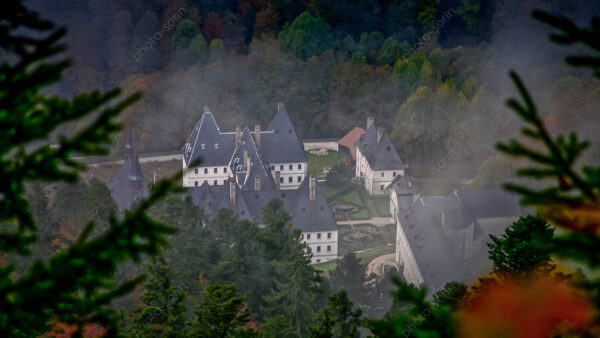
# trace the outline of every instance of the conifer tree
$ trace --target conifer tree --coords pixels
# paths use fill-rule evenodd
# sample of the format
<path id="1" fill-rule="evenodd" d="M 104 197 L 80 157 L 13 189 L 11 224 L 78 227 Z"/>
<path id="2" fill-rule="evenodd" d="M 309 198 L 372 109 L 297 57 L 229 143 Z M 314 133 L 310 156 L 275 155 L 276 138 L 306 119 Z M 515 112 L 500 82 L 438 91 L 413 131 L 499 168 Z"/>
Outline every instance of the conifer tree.
<path id="1" fill-rule="evenodd" d="M 358 329 L 361 323 L 361 319 L 362 311 L 358 308 L 354 308 L 354 304 L 349 300 L 346 291 L 344 290 L 329 296 L 327 305 L 320 311 L 319 318 L 319 325 L 309 328 L 311 337 L 319 338 L 334 337 L 360 337 Z"/>
<path id="2" fill-rule="evenodd" d="M 550 273 L 555 267 L 551 259 L 553 248 L 552 242 L 554 234 L 554 229 L 543 219 L 533 216 L 522 217 L 506 229 L 503 235 L 499 238 L 491 234 L 492 243 L 488 243 L 489 251 L 489 257 L 494 265 L 493 271 L 496 275 L 501 276 L 509 275 L 511 277 L 527 277 L 536 273 Z"/>
<path id="3" fill-rule="evenodd" d="M 118 101 L 120 90 L 116 89 L 105 93 L 95 92 L 79 95 L 72 100 L 43 96 L 42 89 L 59 81 L 62 73 L 71 63 L 66 60 L 59 61 L 56 56 L 66 48 L 59 41 L 65 34 L 65 28 L 55 28 L 53 24 L 25 7 L 21 1 L 4 2 L 0 17 L 0 47 L 3 58 L 0 64 L 0 174 L 0 222 L 4 224 L 0 232 L 0 254 L 27 255 L 31 253 L 31 246 L 38 238 L 39 230 L 33 218 L 30 205 L 25 194 L 25 183 L 44 181 L 76 181 L 84 166 L 70 158 L 76 154 L 84 156 L 107 154 L 111 136 L 122 128 L 116 119 L 120 112 L 140 98 L 139 93 Z M 57 322 L 77 325 L 79 335 L 87 323 L 98 323 L 107 328 L 106 336 L 115 336 L 117 332 L 117 314 L 110 305 L 112 300 L 130 291 L 140 282 L 139 278 L 119 284 L 112 279 L 118 264 L 148 254 L 155 254 L 167 244 L 167 236 L 174 230 L 151 219 L 145 214 L 151 205 L 177 184 L 175 179 L 162 182 L 155 187 L 151 195 L 134 209 L 126 212 L 122 220 L 111 216 L 108 229 L 99 236 L 89 239 L 95 223 L 90 223 L 73 244 L 52 257 L 36 261 L 26 273 L 17 278 L 11 274 L 16 266 L 9 264 L 0 266 L 0 337 L 30 337 L 44 334 Z M 93 116 L 93 121 L 73 135 L 60 137 L 56 147 L 50 147 L 46 140 L 61 124 Z"/>
<path id="4" fill-rule="evenodd" d="M 294 330 L 298 337 L 303 337 L 307 335 L 307 330 L 312 321 L 314 313 L 313 306 L 321 292 L 320 282 L 323 280 L 319 273 L 310 265 L 312 254 L 307 251 L 307 245 L 302 241 L 300 231 L 294 231 L 293 236 L 288 239 L 286 243 L 288 253 L 282 260 L 273 262 L 276 273 L 274 280 L 274 285 L 270 293 L 264 296 L 266 306 L 262 309 L 267 315 L 272 317 L 283 314 L 287 318 L 289 326 Z"/>
<path id="5" fill-rule="evenodd" d="M 224 285 L 218 284 L 214 284 L 205 289 L 203 293 L 205 297 L 200 303 L 196 311 L 197 319 L 193 324 L 194 328 L 193 336 L 198 337 L 258 337 L 257 333 L 254 329 L 245 327 L 250 320 L 251 314 L 247 307 L 245 297 L 237 295 L 237 288 L 232 284 Z"/>
<path id="6" fill-rule="evenodd" d="M 143 282 L 144 292 L 139 299 L 146 305 L 138 309 L 138 313 L 133 319 L 133 325 L 129 332 L 130 336 L 144 335 L 162 337 L 178 337 L 183 336 L 186 328 L 184 298 L 186 293 L 187 287 L 183 282 L 176 283 L 176 273 L 169 267 L 168 263 L 164 257 L 158 256 L 143 265 L 144 269 L 147 274 L 147 279 Z"/>

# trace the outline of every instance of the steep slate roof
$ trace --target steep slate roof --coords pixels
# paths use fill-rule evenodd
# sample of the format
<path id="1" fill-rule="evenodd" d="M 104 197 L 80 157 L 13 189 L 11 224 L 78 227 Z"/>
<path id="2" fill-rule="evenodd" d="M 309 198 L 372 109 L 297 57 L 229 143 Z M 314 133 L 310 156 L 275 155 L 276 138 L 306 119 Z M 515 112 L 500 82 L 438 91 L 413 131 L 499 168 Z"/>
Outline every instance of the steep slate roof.
<path id="1" fill-rule="evenodd" d="M 223 208 L 231 208 L 240 218 L 258 220 L 265 205 L 273 199 L 279 199 L 283 201 L 285 210 L 290 214 L 292 227 L 303 232 L 337 231 L 338 227 L 333 214 L 317 185 L 316 198 L 312 202 L 309 197 L 309 179 L 306 179 L 297 190 L 276 190 L 273 183 L 267 184 L 259 191 L 253 190 L 254 180 L 248 183 L 249 187 L 239 188 L 236 184 L 236 206 L 229 205 L 229 185 L 209 185 L 205 181 L 201 186 L 188 188 L 188 192 L 192 197 L 195 204 L 203 206 L 208 217 L 212 218 L 217 215 L 218 211 Z"/>
<path id="2" fill-rule="evenodd" d="M 201 186 L 195 187 L 189 187 L 187 191 L 192 197 L 195 204 L 203 207 L 206 214 L 210 218 L 215 217 L 220 209 L 227 208 L 232 209 L 241 218 L 250 220 L 254 217 L 244 198 L 236 184 L 236 206 L 230 206 L 229 193 L 229 184 L 221 185 L 210 185 L 205 181 Z"/>
<path id="3" fill-rule="evenodd" d="M 377 130 L 374 126 L 370 126 L 367 130 L 359 139 L 355 144 L 360 151 L 366 158 L 372 170 L 387 170 L 400 169 L 405 167 L 385 131 L 383 131 L 383 135 L 379 141 L 378 140 Z"/>
<path id="4" fill-rule="evenodd" d="M 139 160 L 132 141 L 131 130 L 128 130 L 126 135 L 125 152 L 125 161 L 120 171 L 110 184 L 109 187 L 112 196 L 121 211 L 130 207 L 136 199 L 146 196 L 148 192 L 145 188 L 147 184 L 140 167 Z M 135 189 L 132 187 L 141 187 L 141 189 Z"/>
<path id="5" fill-rule="evenodd" d="M 200 157 L 202 158 L 202 166 L 227 166 L 236 147 L 236 132 L 221 132 L 209 108 L 205 107 L 204 113 L 188 138 L 182 149 L 186 165 Z M 298 138 L 284 105 L 280 103 L 276 114 L 266 130 L 260 132 L 261 140 L 259 149 L 262 159 L 269 163 L 298 163 L 307 161 L 302 145 Z M 251 136 L 256 133 L 248 131 Z"/>
<path id="6" fill-rule="evenodd" d="M 267 128 L 267 132 L 261 134 L 261 151 L 265 158 L 270 163 L 282 163 L 307 162 L 303 147 L 297 135 L 293 125 L 283 104 L 279 102 L 277 113 Z"/>
<path id="7" fill-rule="evenodd" d="M 366 131 L 362 128 L 358 127 L 355 127 L 337 142 L 340 145 L 344 146 L 349 149 L 351 155 L 353 160 L 356 160 L 356 148 L 355 144 L 365 132 Z"/>
<path id="8" fill-rule="evenodd" d="M 496 217 L 519 216 L 522 214 L 521 209 L 516 196 L 504 190 L 492 189 L 486 190 L 466 190 L 458 191 L 454 193 L 460 200 L 463 208 L 476 218 L 491 218 Z"/>
<path id="9" fill-rule="evenodd" d="M 235 133 L 221 133 L 215 120 L 211 112 L 208 111 L 208 107 L 205 107 L 205 112 L 200 120 L 195 127 L 182 149 L 186 166 L 200 157 L 202 158 L 202 166 L 222 166 L 227 164 L 235 147 Z"/>
<path id="10" fill-rule="evenodd" d="M 425 285 L 427 285 L 430 292 L 434 292 L 442 288 L 449 281 L 456 280 L 456 268 L 459 264 L 449 244 L 448 238 L 444 232 L 434 221 L 421 200 L 417 200 L 410 208 L 398 213 L 401 226 L 421 274 Z"/>
<path id="11" fill-rule="evenodd" d="M 338 227 L 334 217 L 328 205 L 317 184 L 315 200 L 311 201 L 309 197 L 309 183 L 310 179 L 306 179 L 296 191 L 296 198 L 291 207 L 288 211 L 292 217 L 291 222 L 294 228 L 306 232 L 331 231 L 336 231 Z"/>
<path id="12" fill-rule="evenodd" d="M 284 203 L 284 207 L 292 218 L 291 222 L 295 229 L 303 231 L 333 231 L 338 229 L 334 217 L 317 185 L 316 198 L 312 202 L 309 197 L 309 179 L 305 180 L 297 190 L 277 190 L 268 163 L 291 163 L 306 162 L 306 156 L 283 104 L 279 104 L 277 113 L 266 130 L 260 133 L 260 146 L 256 142 L 256 135 L 246 127 L 241 133 L 239 147 L 235 144 L 236 133 L 221 133 L 212 115 L 207 109 L 183 148 L 185 160 L 187 164 L 199 157 L 203 158 L 202 165 L 228 165 L 232 170 L 236 184 L 236 205 L 231 207 L 229 197 L 230 185 L 210 185 L 205 181 L 201 186 L 188 188 L 188 192 L 192 197 L 195 204 L 203 206 L 208 217 L 214 217 L 221 208 L 229 208 L 242 218 L 258 220 L 261 215 L 262 208 L 273 199 L 281 199 Z M 250 164 L 248 168 L 244 162 L 244 152 L 248 156 Z M 260 188 L 256 190 L 256 176 L 260 178 Z M 213 145 L 220 142 L 216 150 Z"/>
<path id="13" fill-rule="evenodd" d="M 499 234 L 521 213 L 518 202 L 513 196 L 502 190 L 470 190 L 455 192 L 449 196 L 423 197 L 411 204 L 408 208 L 398 211 L 397 216 L 408 241 L 425 283 L 434 291 L 441 289 L 446 281 L 457 280 L 470 282 L 490 269 L 486 253 L 478 252 L 465 259 L 456 256 L 453 249 L 456 244 L 450 241 L 447 233 L 469 227 L 473 227 L 472 237 L 466 240 L 487 242 L 489 233 Z"/>
<path id="14" fill-rule="evenodd" d="M 420 192 L 420 188 L 411 178 L 405 175 L 397 175 L 395 179 L 392 182 L 387 188 L 393 190 L 396 194 L 401 195 L 412 194 Z"/>

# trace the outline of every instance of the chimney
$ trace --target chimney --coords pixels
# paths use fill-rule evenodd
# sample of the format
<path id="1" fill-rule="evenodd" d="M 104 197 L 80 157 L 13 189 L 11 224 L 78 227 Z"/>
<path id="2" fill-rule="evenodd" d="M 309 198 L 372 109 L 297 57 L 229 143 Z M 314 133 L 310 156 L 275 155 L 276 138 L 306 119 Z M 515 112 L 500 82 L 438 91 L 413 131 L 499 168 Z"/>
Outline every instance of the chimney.
<path id="1" fill-rule="evenodd" d="M 210 113 L 210 107 L 207 105 L 205 105 L 204 108 L 204 113 Z"/>
<path id="2" fill-rule="evenodd" d="M 378 129 L 377 127 L 377 142 L 379 143 L 382 137 L 384 132 L 384 128 L 383 127 L 379 127 Z"/>
<path id="3" fill-rule="evenodd" d="M 316 199 L 316 177 L 311 175 L 310 177 L 309 186 L 309 197 L 311 201 L 317 200 Z"/>
<path id="4" fill-rule="evenodd" d="M 243 155 L 243 170 L 247 171 L 249 170 L 248 159 L 248 154 L 247 150 L 244 150 Z"/>
<path id="5" fill-rule="evenodd" d="M 236 148 L 241 144 L 241 129 L 238 125 L 236 128 L 236 144 L 235 142 Z"/>
<path id="6" fill-rule="evenodd" d="M 260 147 L 260 138 L 261 128 L 259 124 L 256 124 L 255 127 L 255 141 L 257 146 Z"/>
<path id="7" fill-rule="evenodd" d="M 446 211 L 444 210 L 442 210 L 441 220 L 442 224 L 442 227 L 445 227 L 446 213 Z"/>
<path id="8" fill-rule="evenodd" d="M 374 126 L 374 117 L 370 116 L 372 117 L 368 117 L 367 122 L 367 129 L 368 129 L 373 126 Z"/>
<path id="9" fill-rule="evenodd" d="M 255 178 L 255 189 L 256 191 L 260 191 L 261 189 L 261 179 L 259 175 L 256 175 Z"/>
<path id="10" fill-rule="evenodd" d="M 236 204 L 236 184 L 234 179 L 230 177 L 229 182 L 230 187 L 229 192 L 229 202 L 230 206 L 235 206 Z"/>
<path id="11" fill-rule="evenodd" d="M 277 171 L 276 170 L 275 175 L 274 181 L 276 190 L 279 190 L 280 188 L 280 173 L 281 172 Z"/>
<path id="12" fill-rule="evenodd" d="M 278 102 L 277 111 L 279 112 L 281 110 L 285 109 L 285 108 L 284 104 L 280 102 L 279 104 Z"/>

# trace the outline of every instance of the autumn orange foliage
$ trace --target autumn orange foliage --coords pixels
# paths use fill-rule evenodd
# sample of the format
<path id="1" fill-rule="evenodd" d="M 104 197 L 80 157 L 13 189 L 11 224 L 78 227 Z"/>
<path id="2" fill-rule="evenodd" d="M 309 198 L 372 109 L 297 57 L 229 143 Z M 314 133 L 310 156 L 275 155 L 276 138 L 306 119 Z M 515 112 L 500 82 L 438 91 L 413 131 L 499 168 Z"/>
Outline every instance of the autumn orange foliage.
<path id="1" fill-rule="evenodd" d="M 550 337 L 559 332 L 573 332 L 584 331 L 589 332 L 595 310 L 586 298 L 577 290 L 565 281 L 549 277 L 541 277 L 534 280 L 525 281 L 501 280 L 486 286 L 474 297 L 463 306 L 459 313 L 459 337 L 510 337 L 523 338 Z"/>

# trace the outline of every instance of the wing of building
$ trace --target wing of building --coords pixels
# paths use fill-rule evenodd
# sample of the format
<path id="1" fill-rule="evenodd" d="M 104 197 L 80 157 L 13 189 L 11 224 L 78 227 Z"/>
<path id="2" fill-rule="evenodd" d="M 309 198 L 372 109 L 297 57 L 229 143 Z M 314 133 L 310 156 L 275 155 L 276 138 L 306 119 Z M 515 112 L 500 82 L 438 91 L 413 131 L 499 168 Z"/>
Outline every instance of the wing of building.
<path id="1" fill-rule="evenodd" d="M 183 147 L 183 165 L 184 171 L 183 184 L 192 196 L 195 203 L 203 206 L 207 215 L 213 218 L 221 208 L 230 208 L 241 218 L 259 222 L 262 208 L 273 199 L 283 200 L 286 211 L 290 214 L 293 228 L 300 230 L 313 255 L 312 262 L 317 263 L 337 258 L 338 249 L 338 232 L 335 218 L 320 191 L 315 178 L 307 179 L 307 160 L 301 143 L 284 106 L 280 103 L 274 118 L 264 131 L 257 124 L 252 132 L 249 128 L 236 128 L 236 132 L 221 132 L 208 106 Z M 193 163 L 198 159 L 202 159 L 199 164 Z"/>
<path id="2" fill-rule="evenodd" d="M 367 128 L 365 133 L 355 142 L 356 150 L 356 177 L 364 182 L 366 188 L 370 195 L 375 196 L 381 196 L 386 194 L 387 188 L 397 176 L 404 176 L 406 167 L 401 160 L 386 132 L 383 128 L 376 128 L 373 116 L 367 119 Z"/>
<path id="3" fill-rule="evenodd" d="M 517 199 L 506 191 L 500 190 L 475 190 L 459 191 L 447 196 L 425 197 L 413 196 L 415 201 L 404 207 L 407 198 L 403 200 L 409 193 L 406 188 L 408 184 L 400 185 L 395 189 L 389 189 L 392 196 L 390 204 L 396 210 L 395 215 L 397 227 L 396 240 L 396 263 L 407 281 L 416 285 L 426 285 L 431 293 L 444 287 L 445 283 L 451 281 L 473 282 L 491 270 L 492 264 L 487 255 L 487 245 L 490 234 L 499 235 L 523 214 Z M 397 207 L 392 205 L 395 194 L 398 202 Z M 399 180 L 393 183 L 406 183 Z"/>
<path id="4" fill-rule="evenodd" d="M 186 171 L 183 182 L 185 187 L 200 186 L 206 181 L 209 185 L 223 185 L 227 183 L 229 178 L 233 177 L 233 170 L 244 163 L 240 162 L 240 156 L 233 156 L 243 142 L 247 142 L 251 139 L 262 165 L 269 167 L 272 177 L 279 171 L 280 189 L 297 189 L 307 176 L 307 160 L 303 150 L 303 146 L 298 138 L 284 105 L 280 103 L 275 116 L 265 131 L 257 124 L 252 132 L 248 129 L 241 130 L 238 126 L 235 132 L 221 132 L 212 114 L 207 106 L 201 119 L 196 125 L 182 149 L 183 153 L 183 166 Z M 194 166 L 193 162 L 200 158 L 203 159 L 199 165 Z"/>

